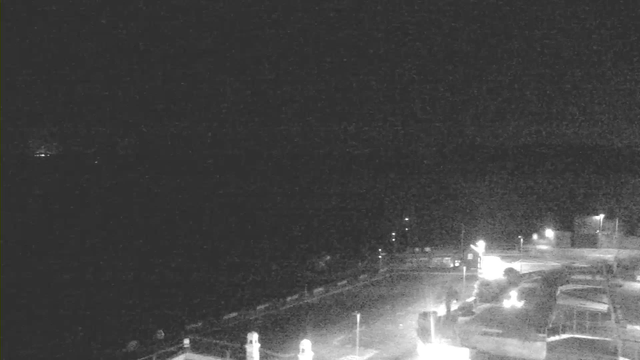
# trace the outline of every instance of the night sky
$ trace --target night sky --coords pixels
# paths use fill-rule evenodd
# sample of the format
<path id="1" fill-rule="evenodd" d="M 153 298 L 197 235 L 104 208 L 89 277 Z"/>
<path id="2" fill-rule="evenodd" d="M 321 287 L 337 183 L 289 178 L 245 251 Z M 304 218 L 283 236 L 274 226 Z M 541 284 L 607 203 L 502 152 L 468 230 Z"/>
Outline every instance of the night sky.
<path id="1" fill-rule="evenodd" d="M 131 1 L 10 2 L 3 5 L 4 78 L 2 204 L 3 290 L 15 281 L 37 285 L 67 273 L 107 295 L 117 291 L 105 284 L 124 283 L 130 274 L 156 274 L 159 263 L 182 275 L 195 272 L 226 279 L 241 271 L 229 264 L 255 261 L 255 271 L 274 266 L 285 273 L 323 252 L 358 259 L 388 242 L 390 233 L 401 228 L 403 216 L 411 217 L 411 235 L 419 244 L 457 244 L 464 223 L 468 243 L 481 237 L 496 243 L 515 243 L 517 235 L 529 235 L 544 225 L 569 230 L 575 214 L 615 213 L 637 227 L 640 203 L 640 151 L 640 9 L 632 1 L 370 1 L 358 0 L 310 1 L 164 1 Z M 81 308 L 92 316 L 103 311 L 99 301 L 83 299 Z"/>

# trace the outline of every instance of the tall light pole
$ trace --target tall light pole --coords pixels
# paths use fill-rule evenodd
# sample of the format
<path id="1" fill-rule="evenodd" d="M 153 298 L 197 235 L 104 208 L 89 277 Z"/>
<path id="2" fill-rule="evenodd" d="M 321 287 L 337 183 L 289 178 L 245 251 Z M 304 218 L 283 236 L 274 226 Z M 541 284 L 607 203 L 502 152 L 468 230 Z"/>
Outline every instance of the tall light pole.
<path id="1" fill-rule="evenodd" d="M 411 241 L 410 235 L 409 222 L 410 218 L 408 217 L 404 217 L 403 220 L 404 220 L 404 224 L 406 235 L 406 242 L 407 240 L 406 246 L 411 246 L 413 245 Z"/>
<path id="2" fill-rule="evenodd" d="M 465 250 L 464 242 L 465 228 L 464 224 L 461 224 L 462 230 L 461 228 L 460 244 L 461 258 L 461 262 L 463 263 L 465 262 L 464 255 L 464 248 Z"/>
<path id="3" fill-rule="evenodd" d="M 523 253 L 523 236 L 519 236 L 520 244 L 520 252 Z"/>
<path id="4" fill-rule="evenodd" d="M 601 233 L 603 228 L 603 221 L 605 217 L 605 214 L 600 214 L 599 216 L 598 214 L 599 222 L 599 228 L 598 232 Z"/>
<path id="5" fill-rule="evenodd" d="M 484 254 L 486 250 L 486 245 L 485 241 L 481 240 L 480 240 L 474 245 L 470 245 L 472 249 L 476 251 L 478 253 L 479 257 L 478 268 L 482 270 L 482 261 Z"/>

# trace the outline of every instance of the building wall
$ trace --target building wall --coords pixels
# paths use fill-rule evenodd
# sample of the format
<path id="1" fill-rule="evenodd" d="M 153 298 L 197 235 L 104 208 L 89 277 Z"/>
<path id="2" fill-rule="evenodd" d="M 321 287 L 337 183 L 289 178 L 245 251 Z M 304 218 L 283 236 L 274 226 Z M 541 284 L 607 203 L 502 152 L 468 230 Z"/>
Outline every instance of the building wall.
<path id="1" fill-rule="evenodd" d="M 598 234 L 575 233 L 572 238 L 571 248 L 576 248 L 593 248 L 591 249 L 599 248 L 599 243 Z"/>
<path id="2" fill-rule="evenodd" d="M 599 218 L 592 216 L 582 216 L 580 217 L 576 217 L 574 221 L 574 232 L 576 235 L 589 234 L 597 234 L 600 227 L 600 222 Z"/>
<path id="3" fill-rule="evenodd" d="M 557 231 L 555 234 L 555 247 L 560 248 L 570 248 L 572 244 L 572 238 L 573 232 Z"/>

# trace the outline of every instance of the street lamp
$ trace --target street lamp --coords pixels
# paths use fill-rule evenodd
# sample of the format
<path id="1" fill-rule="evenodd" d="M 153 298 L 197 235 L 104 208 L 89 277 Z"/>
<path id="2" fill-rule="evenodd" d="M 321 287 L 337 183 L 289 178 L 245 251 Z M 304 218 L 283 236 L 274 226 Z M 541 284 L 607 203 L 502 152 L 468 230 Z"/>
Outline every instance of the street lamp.
<path id="1" fill-rule="evenodd" d="M 479 256 L 479 268 L 482 268 L 482 259 L 486 249 L 486 245 L 485 241 L 481 240 L 478 240 L 475 245 L 471 244 L 471 248 L 477 252 Z"/>
<path id="2" fill-rule="evenodd" d="M 478 252 L 481 254 L 479 255 L 483 255 L 485 251 L 486 247 L 486 244 L 484 240 L 480 240 L 477 242 Z"/>
<path id="3" fill-rule="evenodd" d="M 547 228 L 545 231 L 545 237 L 547 237 L 549 239 L 553 239 L 555 235 L 555 232 L 551 229 Z"/>
<path id="4" fill-rule="evenodd" d="M 535 233 L 532 235 L 532 239 L 534 240 L 538 240 L 538 235 L 539 234 Z"/>
<path id="5" fill-rule="evenodd" d="M 519 236 L 520 244 L 520 251 L 522 254 L 523 250 L 523 236 Z"/>
<path id="6" fill-rule="evenodd" d="M 602 232 L 603 223 L 604 217 L 605 219 L 605 214 L 601 214 L 596 217 L 597 218 L 599 219 L 599 228 L 598 232 Z"/>

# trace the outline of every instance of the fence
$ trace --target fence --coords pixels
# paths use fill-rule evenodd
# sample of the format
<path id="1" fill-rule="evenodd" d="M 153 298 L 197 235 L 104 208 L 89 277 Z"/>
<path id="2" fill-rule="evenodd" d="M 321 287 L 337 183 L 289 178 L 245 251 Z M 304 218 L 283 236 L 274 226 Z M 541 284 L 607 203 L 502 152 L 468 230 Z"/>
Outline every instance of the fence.
<path id="1" fill-rule="evenodd" d="M 352 273 L 350 278 L 315 288 L 311 288 L 306 291 L 288 296 L 268 303 L 264 303 L 254 308 L 246 309 L 223 315 L 220 320 L 216 321 L 214 328 L 221 326 L 227 326 L 237 322 L 261 316 L 267 313 L 279 311 L 315 299 L 333 294 L 383 278 L 389 275 L 386 267 L 373 272 L 363 274 L 359 272 L 357 278 Z M 211 354 L 219 358 L 243 358 L 241 345 L 197 336 L 195 334 L 206 334 L 212 326 L 202 321 L 195 324 L 187 325 L 189 336 L 192 341 L 191 350 L 197 350 L 203 353 Z M 137 360 L 164 360 L 177 357 L 180 350 L 180 345 L 141 358 Z M 298 354 L 279 354 L 263 349 L 259 349 L 264 359 L 281 359 L 294 357 Z"/>
<path id="2" fill-rule="evenodd" d="M 569 336 L 576 336 L 589 337 L 603 339 L 611 339 L 613 343 L 618 342 L 617 345 L 621 356 L 629 359 L 640 360 L 640 338 L 634 339 L 634 336 L 619 324 L 614 324 L 610 319 L 610 314 L 585 310 L 571 309 L 567 308 L 562 310 L 557 313 L 547 330 L 547 336 L 551 341 Z M 621 332 L 619 341 L 615 339 L 617 331 Z"/>
<path id="3" fill-rule="evenodd" d="M 267 350 L 262 348 L 258 340 L 258 333 L 252 332 L 247 335 L 247 341 L 245 345 L 238 343 L 233 343 L 194 336 L 183 339 L 181 344 L 173 346 L 169 348 L 137 360 L 156 360 L 183 359 L 187 360 L 192 359 L 210 359 L 229 360 L 233 359 L 280 360 L 296 359 L 303 360 L 313 360 L 313 351 L 311 351 L 311 342 L 305 339 L 300 342 L 300 346 L 297 352 L 292 352 L 287 354 L 283 354 Z"/>

